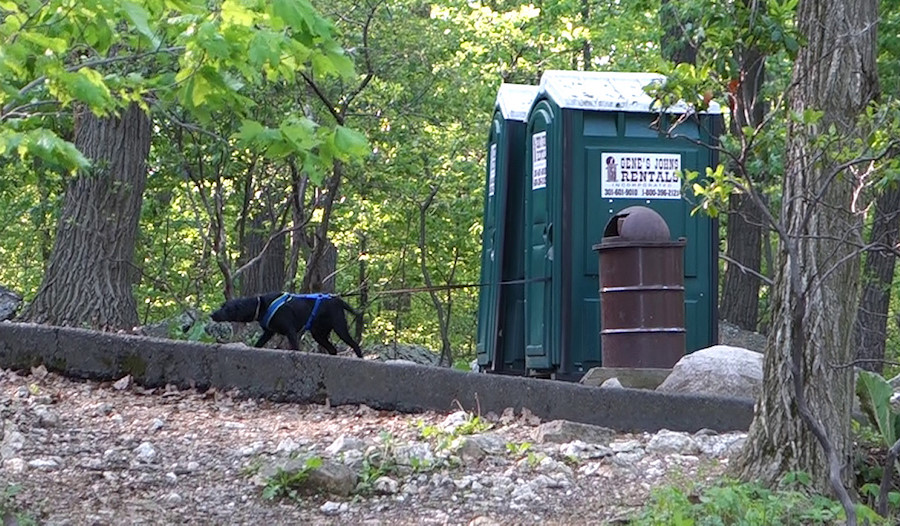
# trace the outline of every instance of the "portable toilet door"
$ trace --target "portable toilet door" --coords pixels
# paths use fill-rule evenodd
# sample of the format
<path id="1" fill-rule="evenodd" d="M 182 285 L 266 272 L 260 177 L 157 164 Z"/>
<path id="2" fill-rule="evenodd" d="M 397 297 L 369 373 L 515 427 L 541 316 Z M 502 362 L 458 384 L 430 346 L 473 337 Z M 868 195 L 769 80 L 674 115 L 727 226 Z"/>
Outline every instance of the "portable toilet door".
<path id="1" fill-rule="evenodd" d="M 722 122 L 717 110 L 684 120 L 675 131 L 685 138 L 666 137 L 651 125 L 660 117 L 664 127 L 670 117 L 688 112 L 686 104 L 674 107 L 661 117 L 643 87 L 665 78 L 653 73 L 546 71 L 527 122 L 526 162 L 531 171 L 532 187 L 526 194 L 526 271 L 525 275 L 526 367 L 533 373 L 542 372 L 556 378 L 574 380 L 601 363 L 597 258 L 591 247 L 600 241 L 611 217 L 626 206 L 641 205 L 654 209 L 668 222 L 673 238 L 685 237 L 685 320 L 688 352 L 716 343 L 717 292 L 717 233 L 715 221 L 701 214 L 691 216 L 692 204 L 682 194 L 682 184 L 674 175 L 679 168 L 702 172 L 718 163 L 715 150 L 703 145 L 714 143 Z M 616 182 L 604 182 L 614 163 L 617 167 Z"/>
<path id="2" fill-rule="evenodd" d="M 525 223 L 524 227 L 525 243 L 525 341 L 526 367 L 530 375 L 543 376 L 551 374 L 559 360 L 553 353 L 557 350 L 560 326 L 554 313 L 559 313 L 562 307 L 561 280 L 552 278 L 560 275 L 565 256 L 556 248 L 567 230 L 562 223 L 561 197 L 562 185 L 557 172 L 552 172 L 551 167 L 558 165 L 565 156 L 558 138 L 560 114 L 557 108 L 545 101 L 537 101 L 529 114 L 526 142 L 526 161 L 529 183 L 525 193 Z"/>
<path id="3" fill-rule="evenodd" d="M 524 264 L 522 257 L 524 242 L 523 230 L 526 177 L 524 166 L 525 144 L 525 125 L 529 109 L 538 90 L 537 86 L 502 84 L 499 90 L 488 139 L 481 265 L 481 281 L 476 352 L 479 369 L 488 372 L 521 375 L 525 373 L 524 341 Z"/>

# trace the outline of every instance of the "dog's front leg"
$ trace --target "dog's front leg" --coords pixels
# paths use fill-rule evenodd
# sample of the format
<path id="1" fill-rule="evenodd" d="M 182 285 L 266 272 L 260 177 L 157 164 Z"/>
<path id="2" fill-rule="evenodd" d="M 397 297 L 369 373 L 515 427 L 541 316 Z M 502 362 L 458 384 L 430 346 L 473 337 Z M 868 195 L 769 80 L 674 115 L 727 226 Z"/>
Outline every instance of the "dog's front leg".
<path id="1" fill-rule="evenodd" d="M 297 333 L 292 331 L 288 331 L 287 337 L 292 348 L 297 351 L 300 351 L 300 342 Z"/>
<path id="2" fill-rule="evenodd" d="M 254 345 L 254 347 L 261 348 L 271 339 L 275 332 L 268 330 L 264 330 L 263 334 L 259 338 Z"/>

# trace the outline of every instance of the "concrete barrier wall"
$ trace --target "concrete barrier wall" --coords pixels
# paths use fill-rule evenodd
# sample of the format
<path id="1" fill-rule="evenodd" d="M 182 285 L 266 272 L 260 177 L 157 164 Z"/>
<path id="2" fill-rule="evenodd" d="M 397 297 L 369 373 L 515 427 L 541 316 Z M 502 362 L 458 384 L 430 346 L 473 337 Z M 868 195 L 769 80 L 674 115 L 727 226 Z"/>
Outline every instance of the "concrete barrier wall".
<path id="1" fill-rule="evenodd" d="M 663 428 L 691 432 L 706 428 L 720 431 L 748 429 L 753 413 L 753 400 L 689 395 L 676 395 L 629 389 L 601 389 L 566 382 L 465 372 L 450 369 L 299 352 L 250 348 L 240 344 L 214 345 L 48 326 L 0 322 L 0 367 L 18 369 L 44 364 L 47 369 L 72 377 L 99 380 L 115 380 L 130 373 L 139 384 L 150 387 L 172 384 L 182 387 L 239 389 L 242 395 L 291 402 L 324 402 L 327 398 L 333 405 L 364 404 L 381 409 L 408 411 L 465 409 L 473 411 L 501 413 L 506 407 L 527 408 L 543 420 L 563 419 L 600 425 L 622 431 L 656 431 Z"/>

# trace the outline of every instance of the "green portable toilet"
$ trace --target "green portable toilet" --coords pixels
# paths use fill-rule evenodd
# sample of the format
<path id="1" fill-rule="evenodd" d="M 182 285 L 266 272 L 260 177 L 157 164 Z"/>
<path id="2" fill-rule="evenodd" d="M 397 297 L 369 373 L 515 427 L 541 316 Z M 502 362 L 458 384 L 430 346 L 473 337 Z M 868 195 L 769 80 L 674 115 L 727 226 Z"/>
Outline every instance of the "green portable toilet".
<path id="1" fill-rule="evenodd" d="M 481 282 L 476 352 L 479 368 L 484 371 L 520 375 L 525 374 L 524 337 L 524 264 L 522 257 L 524 250 L 524 235 L 523 230 L 526 175 L 524 160 L 525 150 L 525 129 L 528 112 L 538 91 L 536 86 L 502 84 L 498 93 L 488 138 L 484 210 L 484 224 L 481 263 Z"/>
<path id="2" fill-rule="evenodd" d="M 601 241 L 606 225 L 614 214 L 629 206 L 642 205 L 659 213 L 668 225 L 673 239 L 685 238 L 684 262 L 686 350 L 690 352 L 717 342 L 717 222 L 702 214 L 691 215 L 692 205 L 682 193 L 682 184 L 675 174 L 678 169 L 704 171 L 719 164 L 716 152 L 700 144 L 713 144 L 722 126 L 718 108 L 686 118 L 673 132 L 682 138 L 666 137 L 652 125 L 661 116 L 651 108 L 652 102 L 643 87 L 665 79 L 658 74 L 642 73 L 550 71 L 542 76 L 539 93 L 529 114 L 526 132 L 526 163 L 530 185 L 526 192 L 525 230 L 525 327 L 526 367 L 532 375 L 546 374 L 559 379 L 577 380 L 590 368 L 601 365 L 597 258 L 591 247 Z M 675 106 L 662 115 L 662 129 L 689 110 L 686 106 Z"/>

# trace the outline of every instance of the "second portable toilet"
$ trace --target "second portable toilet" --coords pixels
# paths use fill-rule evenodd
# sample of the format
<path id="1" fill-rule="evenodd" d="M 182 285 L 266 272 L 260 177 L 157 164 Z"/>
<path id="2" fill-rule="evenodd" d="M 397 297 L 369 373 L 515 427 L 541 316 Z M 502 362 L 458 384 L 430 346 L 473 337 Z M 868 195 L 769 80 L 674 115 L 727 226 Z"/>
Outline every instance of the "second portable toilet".
<path id="1" fill-rule="evenodd" d="M 527 176 L 525 168 L 525 130 L 528 112 L 538 91 L 538 86 L 502 84 L 498 92 L 487 145 L 487 157 L 481 265 L 481 281 L 476 352 L 478 367 L 486 372 L 525 375 L 524 330 L 524 262 L 522 256 L 524 249 L 524 235 L 522 230 Z"/>
<path id="2" fill-rule="evenodd" d="M 718 166 L 717 153 L 704 145 L 714 144 L 722 128 L 721 115 L 716 111 L 697 114 L 683 120 L 673 132 L 682 138 L 668 137 L 653 125 L 659 118 L 661 130 L 690 110 L 685 106 L 672 108 L 661 114 L 652 107 L 652 100 L 643 88 L 664 78 L 650 73 L 547 71 L 542 78 L 539 92 L 531 108 L 525 131 L 525 165 L 527 184 L 524 193 L 524 337 L 526 373 L 576 381 L 589 369 L 601 365 L 597 256 L 591 247 L 600 242 L 611 216 L 626 207 L 640 205 L 656 211 L 666 222 L 674 238 L 685 238 L 684 261 L 684 290 L 686 349 L 689 353 L 717 342 L 717 272 L 718 238 L 716 221 L 703 214 L 690 215 L 693 205 L 685 198 L 678 170 L 695 170 L 703 174 L 706 168 Z"/>

